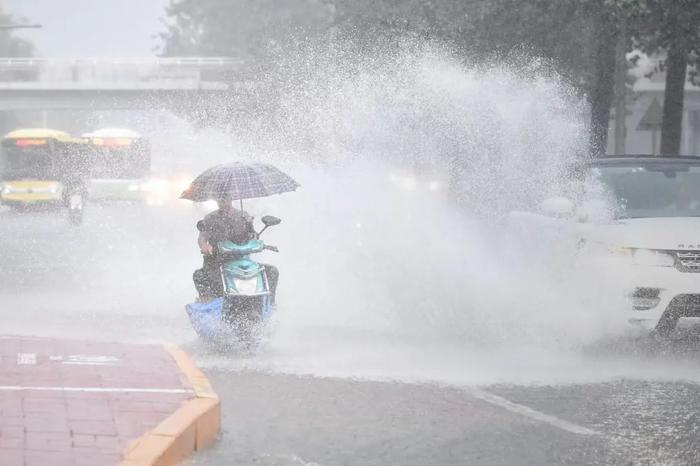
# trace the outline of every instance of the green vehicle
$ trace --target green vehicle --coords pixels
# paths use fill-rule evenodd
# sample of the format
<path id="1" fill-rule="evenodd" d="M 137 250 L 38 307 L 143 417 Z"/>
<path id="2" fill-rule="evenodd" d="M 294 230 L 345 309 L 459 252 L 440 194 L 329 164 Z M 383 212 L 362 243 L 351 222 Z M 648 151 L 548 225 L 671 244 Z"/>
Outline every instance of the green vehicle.
<path id="1" fill-rule="evenodd" d="M 92 164 L 89 187 L 90 199 L 98 201 L 103 200 L 144 201 L 146 196 L 147 185 L 151 170 L 150 144 L 148 140 L 138 133 L 127 129 L 113 128 L 106 128 L 83 135 L 89 142 L 93 150 L 94 159 Z"/>

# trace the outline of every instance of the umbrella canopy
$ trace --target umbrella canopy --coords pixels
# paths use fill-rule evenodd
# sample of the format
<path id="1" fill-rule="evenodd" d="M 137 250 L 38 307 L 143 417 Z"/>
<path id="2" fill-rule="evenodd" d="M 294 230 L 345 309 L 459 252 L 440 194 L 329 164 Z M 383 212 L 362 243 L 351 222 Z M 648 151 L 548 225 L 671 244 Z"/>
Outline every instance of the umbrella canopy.
<path id="1" fill-rule="evenodd" d="M 236 200 L 265 197 L 286 192 L 293 191 L 300 186 L 296 181 L 272 165 L 257 163 L 250 164 L 236 163 L 230 163 L 215 166 L 208 169 L 198 176 L 182 194 L 181 198 L 199 202 L 224 198 Z"/>

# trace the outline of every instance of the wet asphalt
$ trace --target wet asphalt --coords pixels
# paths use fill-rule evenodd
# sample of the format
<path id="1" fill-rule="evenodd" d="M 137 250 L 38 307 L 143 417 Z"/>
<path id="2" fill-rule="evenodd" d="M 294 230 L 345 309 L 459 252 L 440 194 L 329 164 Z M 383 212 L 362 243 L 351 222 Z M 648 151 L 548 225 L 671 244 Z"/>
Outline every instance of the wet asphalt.
<path id="1" fill-rule="evenodd" d="M 190 350 L 209 376 L 222 401 L 223 424 L 219 444 L 189 459 L 189 464 L 330 465 L 537 465 L 554 464 L 687 465 L 700 464 L 700 346 L 692 335 L 671 343 L 639 342 L 613 349 L 631 354 L 628 363 L 640 365 L 634 376 L 609 377 L 600 381 L 549 384 L 541 383 L 459 386 L 292 375 L 208 364 L 201 354 L 181 306 L 192 298 L 190 274 L 200 261 L 195 251 L 182 252 L 194 241 L 191 223 L 200 214 L 183 205 L 172 209 L 117 206 L 91 206 L 85 225 L 71 228 L 61 214 L 40 212 L 18 214 L 0 210 L 0 319 L 2 333 L 146 342 L 173 341 Z M 644 369 L 648 360 L 654 360 L 654 371 Z"/>
<path id="2" fill-rule="evenodd" d="M 561 464 L 582 465 L 688 465 L 700 463 L 700 391 L 695 383 L 621 380 L 607 383 L 558 386 L 523 386 L 451 387 L 390 382 L 375 382 L 251 373 L 209 372 L 215 387 L 224 397 L 223 410 L 224 426 L 220 441 L 214 448 L 196 457 L 192 464 L 331 465 L 389 464 L 394 465 L 557 465 Z M 484 391 L 514 404 L 516 412 L 480 399 Z M 561 429 L 560 420 L 591 431 L 587 433 L 577 433 Z M 547 416 L 544 421 L 519 412 L 524 407 Z"/>

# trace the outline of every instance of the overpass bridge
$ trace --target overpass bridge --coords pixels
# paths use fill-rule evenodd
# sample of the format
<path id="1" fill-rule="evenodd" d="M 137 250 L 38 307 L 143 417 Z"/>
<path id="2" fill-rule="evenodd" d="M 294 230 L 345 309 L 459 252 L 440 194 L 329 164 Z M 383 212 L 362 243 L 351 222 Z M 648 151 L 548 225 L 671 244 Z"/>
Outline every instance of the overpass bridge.
<path id="1" fill-rule="evenodd" d="M 255 86 L 254 82 L 243 79 L 243 60 L 231 57 L 157 57 L 140 59 L 105 59 L 101 58 L 59 59 L 25 58 L 0 58 L 0 111 L 42 110 L 116 110 L 125 109 L 184 108 L 230 92 L 242 92 Z"/>

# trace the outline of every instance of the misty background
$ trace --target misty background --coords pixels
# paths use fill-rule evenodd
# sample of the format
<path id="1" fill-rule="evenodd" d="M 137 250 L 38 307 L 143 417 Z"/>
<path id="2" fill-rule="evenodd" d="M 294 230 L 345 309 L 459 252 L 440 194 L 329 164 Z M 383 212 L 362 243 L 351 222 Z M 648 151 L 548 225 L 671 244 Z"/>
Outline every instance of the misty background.
<path id="1" fill-rule="evenodd" d="M 42 29 L 17 32 L 13 34 L 34 44 L 34 56 L 52 58 L 104 57 L 114 58 L 155 56 L 160 45 L 156 34 L 166 30 L 161 21 L 165 16 L 164 11 L 168 4 L 168 0 L 136 0 L 114 1 L 66 0 L 57 1 L 46 0 L 3 0 L 0 5 L 5 13 L 9 13 L 19 22 L 24 21 L 42 24 Z"/>
<path id="2" fill-rule="evenodd" d="M 513 415 L 514 422 L 493 423 L 495 435 L 479 425 L 456 431 L 452 427 L 479 417 L 459 410 L 457 423 L 447 416 L 476 386 L 612 434 L 592 446 L 584 439 L 567 437 L 555 459 L 591 453 L 652 465 L 656 459 L 698 459 L 696 431 L 697 353 L 652 353 L 623 338 L 628 270 L 598 267 L 577 256 L 566 225 L 543 232 L 537 225 L 508 227 L 508 214 L 514 210 L 536 210 L 543 199 L 564 195 L 578 201 L 582 193 L 571 166 L 605 152 L 700 153 L 700 101 L 694 69 L 698 58 L 700 3 L 689 0 L 377 0 L 171 0 L 167 1 L 7 0 L 0 2 L 3 24 L 41 23 L 41 29 L 0 30 L 0 56 L 46 59 L 39 64 L 3 62 L 0 88 L 45 87 L 52 93 L 43 103 L 54 104 L 63 90 L 74 88 L 72 108 L 16 109 L 0 113 L 0 131 L 44 125 L 79 135 L 102 127 L 125 127 L 143 134 L 152 145 L 152 177 L 171 187 L 167 201 L 158 205 L 89 202 L 82 227 L 70 227 L 61 214 L 2 211 L 0 286 L 4 333 L 139 342 L 171 341 L 184 348 L 211 377 L 231 415 L 224 414 L 224 436 L 207 463 L 299 464 L 296 454 L 321 462 L 393 459 L 400 465 L 413 451 L 415 464 L 430 464 L 437 450 L 459 464 L 469 440 L 491 445 L 493 458 L 512 445 L 512 463 L 522 462 L 521 451 L 538 451 L 570 434 Z M 234 160 L 270 162 L 300 181 L 297 192 L 245 202 L 245 208 L 256 217 L 274 214 L 283 221 L 264 236 L 282 252 L 259 257 L 280 268 L 279 305 L 266 339 L 256 353 L 243 355 L 209 348 L 198 339 L 183 309 L 196 295 L 190 276 L 201 264 L 194 224 L 211 208 L 176 199 L 181 189 L 205 167 Z M 357 413 L 357 437 L 347 433 L 353 417 L 337 415 L 338 406 Z M 591 215 L 606 220 L 610 207 L 603 199 Z M 425 384 L 422 397 L 410 398 L 407 383 Z M 366 438 L 364 456 L 356 456 L 356 438 Z M 42 103 L 38 92 L 24 94 L 28 102 Z M 286 460 L 271 462 L 269 454 L 291 454 Z M 114 90 L 125 91 L 113 100 L 104 97 Z M 344 403 L 365 392 L 364 402 Z"/>
<path id="3" fill-rule="evenodd" d="M 280 329 L 270 347 L 292 345 L 283 354 L 306 361 L 310 345 L 329 346 L 328 334 L 338 331 L 348 339 L 341 356 L 371 329 L 378 345 L 387 335 L 423 346 L 449 344 L 459 352 L 486 345 L 504 346 L 515 341 L 527 347 L 574 349 L 620 330 L 620 320 L 609 317 L 622 299 L 620 277 L 612 272 L 598 298 L 587 293 L 600 279 L 598 272 L 563 255 L 552 263 L 548 251 L 557 237 L 534 243 L 526 233 L 504 231 L 503 218 L 512 210 L 536 209 L 542 199 L 562 195 L 576 199 L 579 187 L 570 182 L 571 166 L 604 146 L 614 101 L 615 44 L 626 24 L 635 24 L 628 46 L 656 50 L 660 45 L 640 42 L 659 28 L 641 29 L 651 14 L 670 16 L 670 12 L 647 12 L 623 2 L 563 2 L 559 10 L 547 2 L 474 1 L 396 2 L 296 0 L 288 2 L 195 0 L 125 4 L 121 2 L 6 2 L 6 22 L 41 22 L 42 28 L 3 35 L 9 56 L 40 56 L 73 66 L 71 59 L 96 58 L 96 67 L 109 67 L 123 58 L 229 57 L 237 59 L 229 70 L 196 73 L 195 86 L 215 85 L 208 94 L 202 86 L 175 99 L 155 100 L 145 108 L 30 111 L 5 112 L 4 127 L 48 125 L 80 134 L 100 127 L 123 126 L 142 132 L 152 143 L 154 176 L 190 179 L 209 165 L 234 160 L 271 162 L 295 175 L 305 188 L 299 193 L 247 205 L 257 218 L 271 210 L 285 217 L 285 235 L 272 233 L 287 252 L 277 260 L 288 277 L 300 277 L 312 270 L 324 283 L 283 281 L 280 292 L 291 313 L 280 313 Z M 71 260 L 59 266 L 67 270 L 67 279 L 96 300 L 87 320 L 100 315 L 146 313 L 145 318 L 166 319 L 191 298 L 190 273 L 198 259 L 189 228 L 203 211 L 170 199 L 174 204 L 139 223 L 139 210 L 100 211 L 78 235 L 112 238 L 106 251 L 91 239 L 89 264 L 104 264 L 94 269 Z M 115 74 L 105 74 L 113 83 L 168 85 L 181 77 L 178 69 L 134 82 Z M 74 71 L 59 85 L 104 84 Z M 7 74 L 5 81 L 45 81 L 52 86 L 51 76 Z M 140 270 L 128 290 L 121 289 L 119 277 L 131 270 Z M 119 290 L 114 301 L 101 302 L 93 293 L 105 289 Z M 182 339 L 184 314 L 165 326 Z M 43 295 L 13 296 L 35 302 L 38 310 L 49 305 Z M 410 276 L 411 293 L 402 292 L 406 285 L 394 271 L 399 266 Z M 354 265 L 360 257 L 376 265 L 371 270 Z M 420 248 L 431 241 L 430 255 Z M 137 236 L 145 230 L 163 234 Z M 509 294 L 497 292 L 507 283 Z M 570 271 L 564 282 L 559 271 Z M 119 234 L 132 239 L 122 244 Z M 118 256 L 118 266 L 107 265 Z"/>

